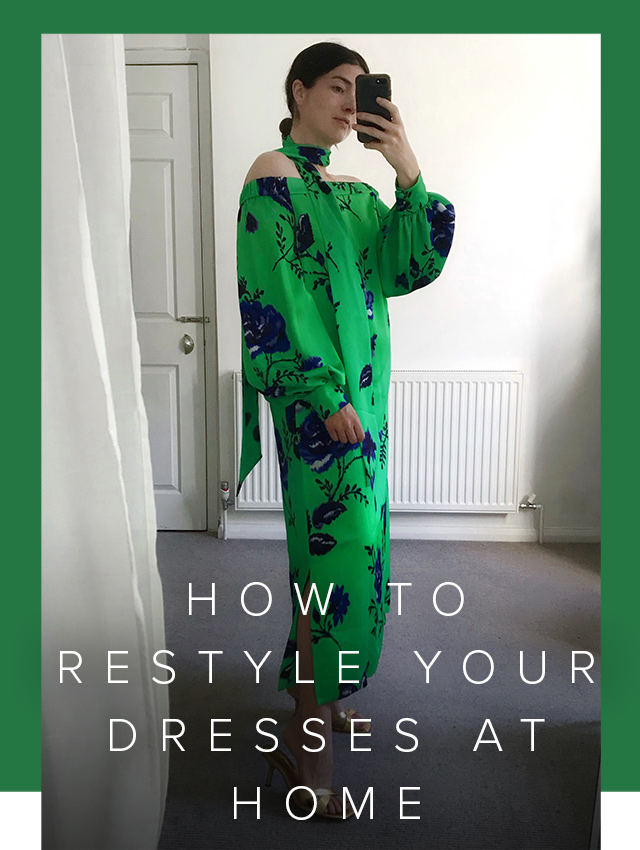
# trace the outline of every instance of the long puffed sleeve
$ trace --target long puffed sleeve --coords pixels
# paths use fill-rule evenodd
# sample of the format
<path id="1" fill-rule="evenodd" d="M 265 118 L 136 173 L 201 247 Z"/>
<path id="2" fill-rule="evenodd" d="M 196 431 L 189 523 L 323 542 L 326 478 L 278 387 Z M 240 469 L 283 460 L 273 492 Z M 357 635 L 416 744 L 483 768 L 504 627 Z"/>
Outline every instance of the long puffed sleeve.
<path id="1" fill-rule="evenodd" d="M 350 402 L 344 392 L 346 384 L 345 369 L 330 333 L 307 284 L 298 258 L 306 249 L 311 238 L 309 216 L 303 214 L 296 223 L 285 177 L 257 179 L 258 193 L 246 194 L 239 211 L 237 233 L 238 292 L 244 340 L 243 365 L 247 382 L 267 397 L 307 401 L 323 420 Z"/>
<path id="2" fill-rule="evenodd" d="M 455 214 L 453 205 L 441 195 L 426 190 L 421 173 L 415 184 L 405 189 L 395 184 L 396 203 L 390 210 L 378 196 L 376 204 L 380 226 L 377 238 L 377 249 L 382 288 L 386 298 L 409 294 L 431 283 L 440 275 L 450 250 L 453 237 Z"/>
<path id="3" fill-rule="evenodd" d="M 288 402 L 304 400 L 314 409 L 323 421 L 350 402 L 344 391 L 346 384 L 345 369 L 332 338 L 329 318 L 322 316 L 306 280 L 300 259 L 313 241 L 309 216 L 305 213 L 296 220 L 286 178 L 266 177 L 260 178 L 245 186 L 241 195 L 237 226 L 237 255 L 238 293 L 244 341 L 242 353 L 243 401 L 242 453 L 240 462 L 238 494 L 243 481 L 261 457 L 257 392 L 262 393 L 267 399 Z"/>

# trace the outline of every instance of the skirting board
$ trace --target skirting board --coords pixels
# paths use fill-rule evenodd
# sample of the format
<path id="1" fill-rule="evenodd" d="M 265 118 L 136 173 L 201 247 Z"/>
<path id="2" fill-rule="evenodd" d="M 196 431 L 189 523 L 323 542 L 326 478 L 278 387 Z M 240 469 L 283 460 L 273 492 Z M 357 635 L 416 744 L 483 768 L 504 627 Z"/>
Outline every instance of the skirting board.
<path id="1" fill-rule="evenodd" d="M 400 517 L 391 512 L 389 522 L 390 539 L 479 541 L 490 542 L 537 542 L 538 538 L 537 529 L 533 527 L 492 527 L 479 524 L 458 525 L 446 525 L 426 524 L 414 515 Z M 227 528 L 227 539 L 286 539 L 286 530 L 283 516 L 266 517 L 263 510 L 254 522 L 243 510 L 241 519 L 228 515 Z M 566 528 L 552 527 L 544 529 L 544 543 L 567 543 L 600 542 L 600 528 Z"/>
<path id="2" fill-rule="evenodd" d="M 592 543 L 601 541 L 601 529 L 597 527 L 571 528 L 554 527 L 546 527 L 544 530 L 544 542 L 581 542 Z"/>

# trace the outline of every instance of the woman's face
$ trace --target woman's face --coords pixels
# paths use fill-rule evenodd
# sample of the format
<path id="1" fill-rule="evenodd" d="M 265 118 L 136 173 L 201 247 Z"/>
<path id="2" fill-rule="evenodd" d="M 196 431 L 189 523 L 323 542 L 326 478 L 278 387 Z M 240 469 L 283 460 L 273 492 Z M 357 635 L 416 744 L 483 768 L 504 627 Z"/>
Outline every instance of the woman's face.
<path id="1" fill-rule="evenodd" d="M 348 137 L 356 120 L 355 81 L 356 77 L 364 73 L 363 69 L 356 65 L 345 64 L 338 66 L 319 78 L 311 88 L 306 89 L 300 80 L 295 80 L 292 87 L 300 117 L 300 125 L 304 126 L 305 133 L 316 139 L 318 144 L 327 147 L 342 141 Z"/>

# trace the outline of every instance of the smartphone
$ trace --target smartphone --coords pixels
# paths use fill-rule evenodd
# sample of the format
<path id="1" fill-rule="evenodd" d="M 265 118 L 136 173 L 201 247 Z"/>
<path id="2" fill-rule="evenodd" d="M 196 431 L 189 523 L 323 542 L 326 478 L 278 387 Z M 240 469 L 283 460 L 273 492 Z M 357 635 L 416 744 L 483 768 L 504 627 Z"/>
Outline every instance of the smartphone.
<path id="1" fill-rule="evenodd" d="M 391 81 L 389 75 L 383 74 L 361 74 L 356 77 L 356 110 L 376 114 L 378 114 L 389 120 L 390 112 L 375 100 L 379 96 L 391 100 Z M 358 130 L 357 137 L 360 142 L 378 141 L 375 137 Z M 358 119 L 357 123 L 367 126 L 373 126 L 372 122 Z"/>

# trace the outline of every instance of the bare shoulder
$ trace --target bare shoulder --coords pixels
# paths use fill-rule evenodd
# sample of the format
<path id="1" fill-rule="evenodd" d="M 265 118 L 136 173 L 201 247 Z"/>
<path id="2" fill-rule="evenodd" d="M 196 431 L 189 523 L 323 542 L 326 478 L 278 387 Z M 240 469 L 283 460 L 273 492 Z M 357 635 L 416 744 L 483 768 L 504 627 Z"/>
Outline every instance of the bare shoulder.
<path id="1" fill-rule="evenodd" d="M 300 177 L 299 173 L 295 165 L 287 156 L 277 151 L 267 151 L 258 156 L 247 173 L 244 183 L 245 185 L 255 179 L 266 177 Z"/>
<path id="2" fill-rule="evenodd" d="M 363 182 L 360 178 L 349 175 L 343 175 L 340 177 L 336 179 L 338 179 L 343 182 L 348 182 L 359 183 Z"/>

